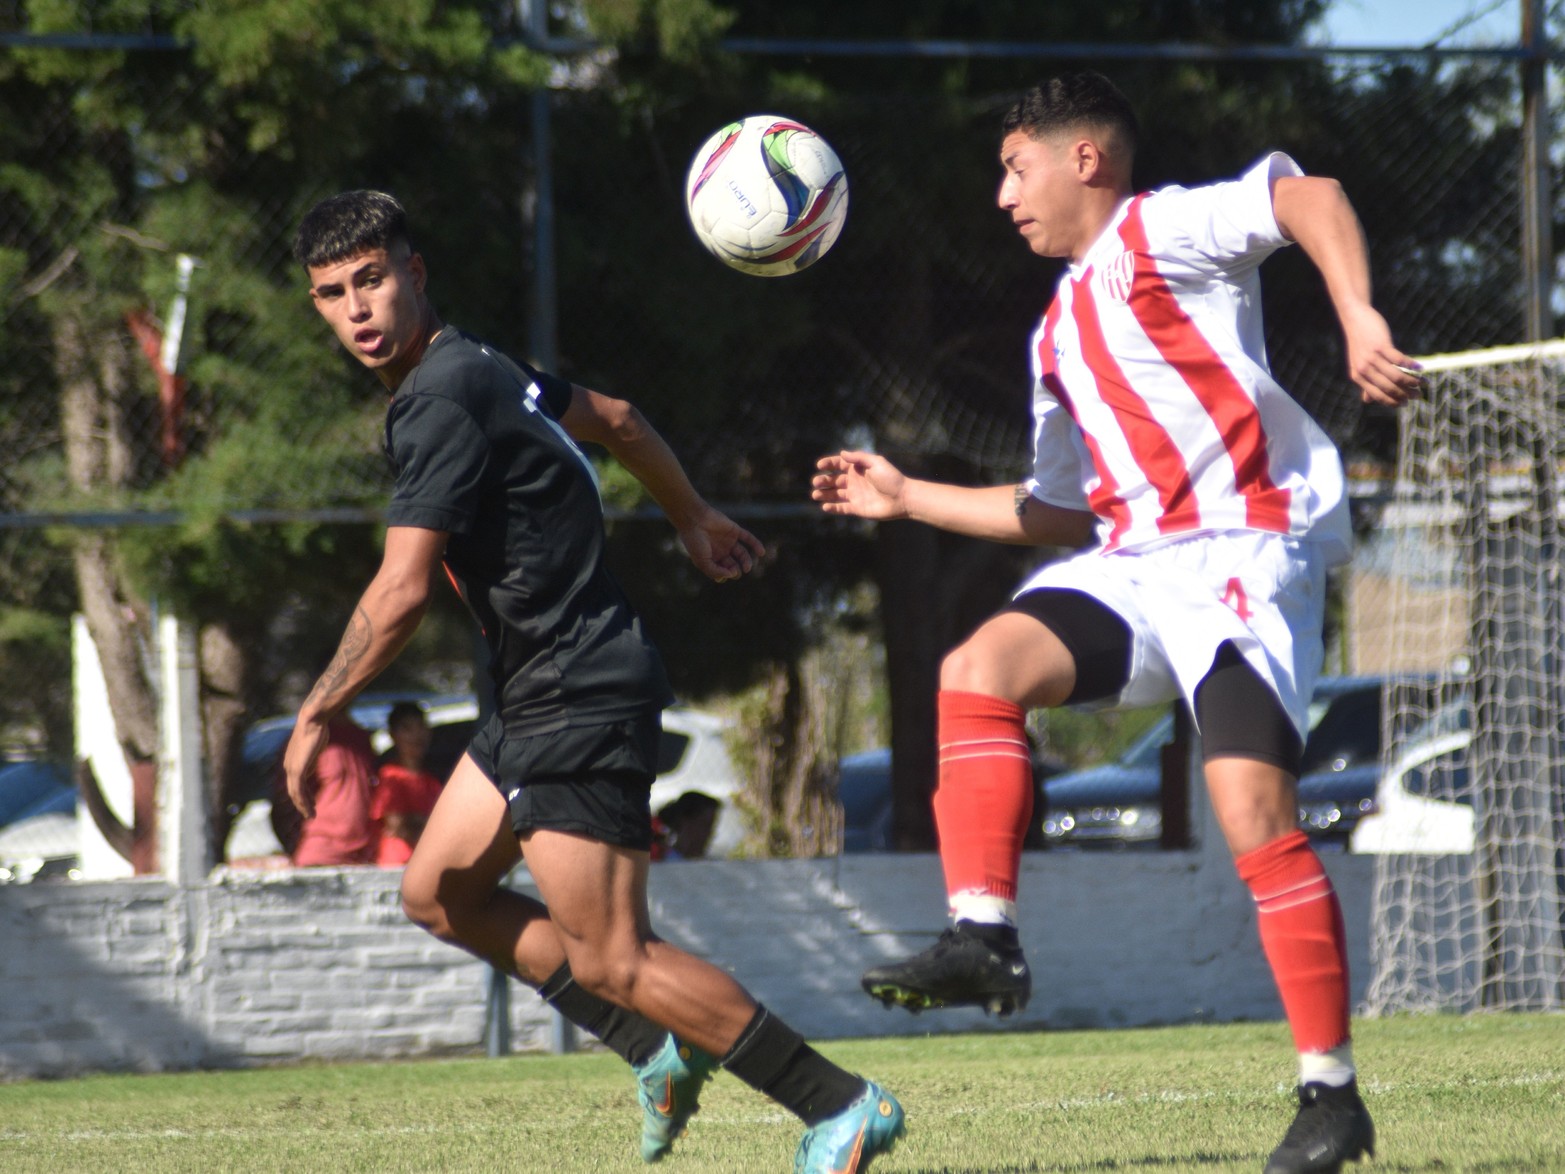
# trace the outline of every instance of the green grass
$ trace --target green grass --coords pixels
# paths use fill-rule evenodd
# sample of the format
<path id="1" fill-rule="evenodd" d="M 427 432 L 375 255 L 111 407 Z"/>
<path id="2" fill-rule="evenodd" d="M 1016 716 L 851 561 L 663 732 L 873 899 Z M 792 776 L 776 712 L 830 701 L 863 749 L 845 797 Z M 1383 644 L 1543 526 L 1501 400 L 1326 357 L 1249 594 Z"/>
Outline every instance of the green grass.
<path id="1" fill-rule="evenodd" d="M 636 1171 L 639 1119 L 628 1074 L 619 1060 L 597 1051 L 589 1054 L 91 1078 L 0 1085 L 0 1171 L 494 1171 Z M 895 1090 L 908 1112 L 909 1135 L 894 1154 L 875 1163 L 874 1174 L 1072 1171 L 1257 1171 L 1291 1118 L 1292 1050 L 1280 1024 L 1249 1024 L 1103 1032 L 1015 1033 L 830 1042 L 822 1051 Z M 1381 1140 L 1373 1171 L 1565 1171 L 1565 1016 L 1402 1017 L 1358 1024 L 1356 1049 Z M 789 1115 L 724 1074 L 707 1091 L 703 1109 L 660 1173 L 787 1171 L 801 1129 Z"/>

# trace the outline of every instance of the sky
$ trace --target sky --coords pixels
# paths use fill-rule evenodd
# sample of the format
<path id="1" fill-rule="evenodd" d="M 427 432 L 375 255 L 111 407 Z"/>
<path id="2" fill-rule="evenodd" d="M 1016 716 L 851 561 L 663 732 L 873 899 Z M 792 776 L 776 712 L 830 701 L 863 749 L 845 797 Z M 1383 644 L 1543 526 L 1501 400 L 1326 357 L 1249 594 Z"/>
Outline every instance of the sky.
<path id="1" fill-rule="evenodd" d="M 1322 30 L 1314 40 L 1339 46 L 1422 46 L 1436 39 L 1471 14 L 1480 14 L 1480 19 L 1468 29 L 1440 42 L 1445 47 L 1466 47 L 1516 43 L 1520 34 L 1522 0 L 1332 0 Z"/>

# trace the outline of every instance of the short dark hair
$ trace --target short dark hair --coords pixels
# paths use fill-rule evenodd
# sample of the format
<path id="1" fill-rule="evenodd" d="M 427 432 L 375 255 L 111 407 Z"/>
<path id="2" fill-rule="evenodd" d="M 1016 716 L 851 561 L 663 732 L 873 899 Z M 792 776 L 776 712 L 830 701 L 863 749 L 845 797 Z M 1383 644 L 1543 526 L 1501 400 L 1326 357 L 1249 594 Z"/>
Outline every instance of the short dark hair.
<path id="1" fill-rule="evenodd" d="M 427 725 L 427 715 L 423 705 L 417 701 L 403 700 L 392 705 L 387 716 L 386 727 L 389 732 L 410 719 L 415 718 Z"/>
<path id="2" fill-rule="evenodd" d="M 1083 71 L 1049 79 L 1030 89 L 1005 114 L 1002 120 L 1002 136 L 1019 131 L 1034 139 L 1043 139 L 1056 133 L 1085 128 L 1101 130 L 1118 140 L 1116 145 L 1126 153 L 1127 161 L 1134 156 L 1139 136 L 1139 123 L 1134 110 L 1127 98 L 1109 79 L 1094 71 Z"/>
<path id="3" fill-rule="evenodd" d="M 395 198 L 383 192 L 368 190 L 354 190 L 340 193 L 319 201 L 302 219 L 293 241 L 293 254 L 297 262 L 307 269 L 344 260 L 377 248 L 391 252 L 399 242 L 411 249 L 405 210 Z"/>
<path id="4" fill-rule="evenodd" d="M 665 824 L 717 810 L 721 807 L 720 801 L 702 792 L 690 790 L 683 793 L 676 799 L 662 807 L 657 814 Z"/>

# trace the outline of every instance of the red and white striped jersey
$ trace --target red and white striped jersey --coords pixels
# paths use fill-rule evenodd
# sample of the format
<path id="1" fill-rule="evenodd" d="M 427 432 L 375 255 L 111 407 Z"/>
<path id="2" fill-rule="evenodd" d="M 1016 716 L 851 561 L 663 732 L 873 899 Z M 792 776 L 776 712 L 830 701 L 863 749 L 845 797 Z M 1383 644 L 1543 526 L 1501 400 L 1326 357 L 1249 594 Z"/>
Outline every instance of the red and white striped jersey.
<path id="1" fill-rule="evenodd" d="M 1128 199 L 1080 261 L 1069 266 L 1030 344 L 1034 383 L 1035 457 L 1030 489 L 1041 501 L 1096 512 L 1103 552 L 1139 548 L 1203 532 L 1258 529 L 1335 544 L 1327 559 L 1346 557 L 1349 533 L 1342 467 L 1334 444 L 1269 374 L 1261 320 L 1259 265 L 1286 243 L 1272 209 L 1270 181 L 1302 172 L 1286 154 L 1271 154 L 1238 179 L 1192 189 L 1173 186 Z"/>

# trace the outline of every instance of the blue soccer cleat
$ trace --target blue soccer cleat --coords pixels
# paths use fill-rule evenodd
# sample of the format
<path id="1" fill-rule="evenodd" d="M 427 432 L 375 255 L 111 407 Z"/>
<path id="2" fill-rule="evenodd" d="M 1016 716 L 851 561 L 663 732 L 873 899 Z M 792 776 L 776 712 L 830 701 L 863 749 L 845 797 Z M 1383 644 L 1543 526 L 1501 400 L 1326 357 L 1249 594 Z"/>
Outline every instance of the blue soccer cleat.
<path id="1" fill-rule="evenodd" d="M 857 1174 L 867 1169 L 874 1156 L 890 1152 L 905 1131 L 904 1112 L 896 1099 L 873 1082 L 867 1082 L 864 1094 L 839 1114 L 817 1124 L 806 1131 L 795 1155 L 794 1174 Z"/>
<path id="2" fill-rule="evenodd" d="M 683 1134 L 690 1118 L 699 1108 L 699 1095 L 702 1087 L 711 1076 L 716 1065 L 715 1059 L 703 1050 L 679 1042 L 671 1033 L 656 1056 L 634 1069 L 638 1083 L 638 1099 L 643 1111 L 641 1155 L 645 1162 L 654 1163 L 662 1159 L 670 1150 L 675 1139 Z"/>

